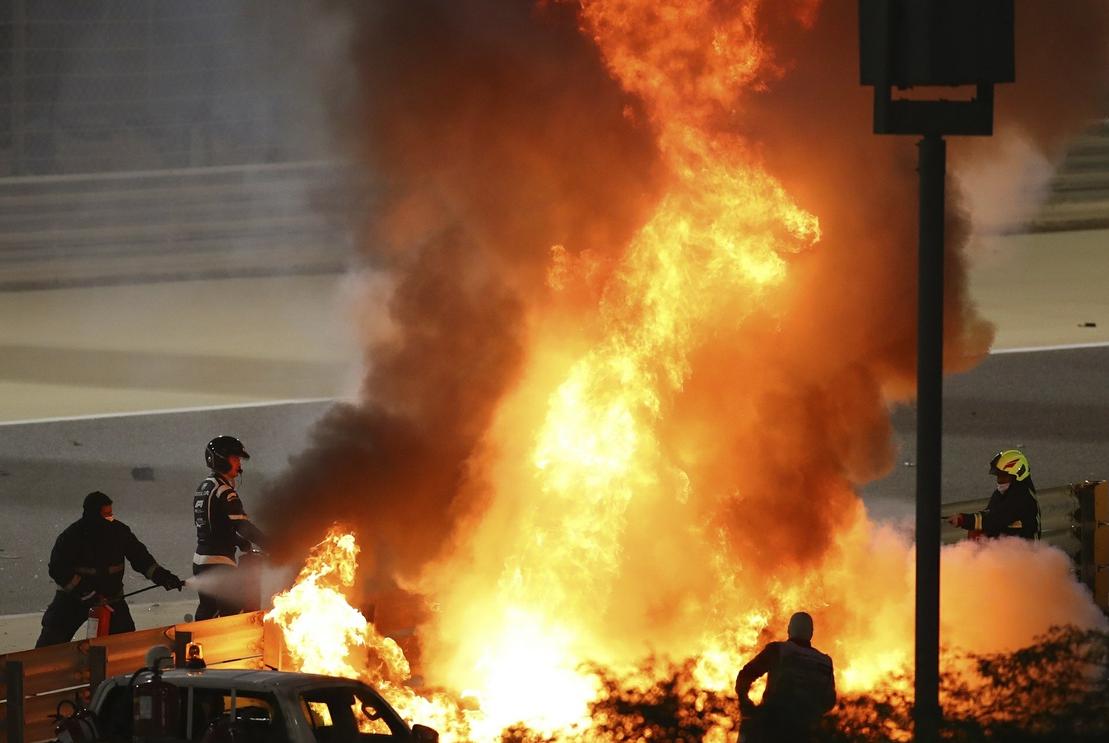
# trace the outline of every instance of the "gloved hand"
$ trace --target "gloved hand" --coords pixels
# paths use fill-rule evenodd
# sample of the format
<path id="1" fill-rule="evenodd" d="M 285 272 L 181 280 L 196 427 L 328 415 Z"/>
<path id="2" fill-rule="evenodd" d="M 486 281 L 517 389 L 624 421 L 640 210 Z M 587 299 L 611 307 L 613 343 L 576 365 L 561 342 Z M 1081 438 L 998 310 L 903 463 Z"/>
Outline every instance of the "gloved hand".
<path id="1" fill-rule="evenodd" d="M 152 575 L 152 581 L 156 584 L 161 586 L 167 590 L 181 590 L 185 583 L 177 576 L 163 567 L 159 566 Z"/>
<path id="2" fill-rule="evenodd" d="M 964 525 L 965 521 L 965 515 L 960 513 L 956 513 L 949 518 L 948 521 L 950 525 L 960 528 L 968 528 Z"/>

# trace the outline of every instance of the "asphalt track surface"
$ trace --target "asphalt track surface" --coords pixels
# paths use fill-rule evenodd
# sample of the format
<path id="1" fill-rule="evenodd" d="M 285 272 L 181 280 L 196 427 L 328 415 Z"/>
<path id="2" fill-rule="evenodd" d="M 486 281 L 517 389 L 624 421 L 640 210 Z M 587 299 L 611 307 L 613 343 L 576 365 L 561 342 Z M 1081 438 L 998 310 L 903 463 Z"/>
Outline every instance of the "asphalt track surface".
<path id="1" fill-rule="evenodd" d="M 5 509 L 0 524 L 0 615 L 42 611 L 54 592 L 46 568 L 51 546 L 59 531 L 79 516 L 81 499 L 89 490 L 100 489 L 113 496 L 117 518 L 131 526 L 161 563 L 185 577 L 189 572 L 195 537 L 191 524 L 191 495 L 204 474 L 202 447 L 213 435 L 230 432 L 242 438 L 253 455 L 239 490 L 249 511 L 258 509 L 266 486 L 306 444 L 312 424 L 330 405 L 319 401 L 0 425 L 0 501 Z M 943 488 L 944 502 L 984 497 L 993 489 L 986 469 L 991 455 L 1001 448 L 1020 447 L 1028 454 L 1038 488 L 1109 476 L 1109 346 L 1077 349 L 996 354 L 968 373 L 947 378 L 945 384 Z M 873 516 L 907 525 L 913 519 L 915 479 L 915 411 L 907 405 L 893 411 L 892 420 L 899 453 L 890 475 L 861 489 L 864 499 Z M 155 590 L 143 598 L 175 600 L 188 597 Z M 148 584 L 128 570 L 128 590 Z"/>
<path id="2" fill-rule="evenodd" d="M 0 615 L 40 611 L 50 602 L 54 589 L 46 569 L 51 548 L 61 530 L 80 516 L 82 498 L 90 490 L 101 490 L 113 497 L 116 518 L 130 526 L 160 563 L 184 578 L 191 574 L 191 560 L 195 545 L 191 499 L 198 483 L 207 473 L 202 456 L 206 442 L 216 435 L 228 433 L 241 437 L 251 455 L 238 489 L 249 512 L 258 509 L 267 481 L 283 470 L 290 457 L 304 450 L 311 425 L 328 407 L 329 402 L 307 402 L 0 425 L 0 503 L 4 504 L 0 527 Z M 141 602 L 187 598 L 192 592 L 166 594 L 157 588 L 133 600 Z M 130 591 L 150 584 L 128 567 L 124 588 Z"/>
<path id="3" fill-rule="evenodd" d="M 992 491 L 994 480 L 988 473 L 989 460 L 1000 449 L 1019 448 L 1028 456 L 1034 481 L 1038 490 L 1088 480 L 1109 479 L 1109 346 L 993 354 L 970 372 L 947 377 L 944 384 L 942 502 L 987 498 Z M 876 518 L 911 521 L 915 518 L 916 409 L 905 405 L 893 411 L 892 421 L 899 451 L 894 468 L 886 477 L 861 489 L 868 508 Z"/>

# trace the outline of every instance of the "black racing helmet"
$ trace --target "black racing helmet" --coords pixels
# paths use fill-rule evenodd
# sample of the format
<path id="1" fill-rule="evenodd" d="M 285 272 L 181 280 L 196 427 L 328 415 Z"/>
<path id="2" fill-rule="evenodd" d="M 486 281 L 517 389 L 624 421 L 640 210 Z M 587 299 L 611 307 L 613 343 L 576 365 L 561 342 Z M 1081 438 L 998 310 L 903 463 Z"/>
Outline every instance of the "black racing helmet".
<path id="1" fill-rule="evenodd" d="M 207 445 L 205 451 L 205 461 L 208 467 L 214 471 L 222 473 L 228 471 L 230 467 L 228 457 L 237 456 L 243 459 L 249 459 L 250 457 L 240 440 L 232 436 L 222 435 L 211 440 Z"/>

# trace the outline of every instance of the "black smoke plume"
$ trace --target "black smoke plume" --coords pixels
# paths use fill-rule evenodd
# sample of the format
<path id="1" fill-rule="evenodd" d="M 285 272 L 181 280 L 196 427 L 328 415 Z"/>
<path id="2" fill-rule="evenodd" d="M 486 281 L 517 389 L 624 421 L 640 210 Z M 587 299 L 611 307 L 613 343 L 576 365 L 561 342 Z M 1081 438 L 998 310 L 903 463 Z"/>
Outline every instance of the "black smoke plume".
<path id="1" fill-rule="evenodd" d="M 422 0 L 337 3 L 331 10 L 347 18 L 352 28 L 350 58 L 357 80 L 355 101 L 339 107 L 339 131 L 374 184 L 369 206 L 359 218 L 364 263 L 390 281 L 389 332 L 369 342 L 360 403 L 336 406 L 315 428 L 310 447 L 298 457 L 267 498 L 265 515 L 278 557 L 300 558 L 333 520 L 351 524 L 377 553 L 380 573 L 411 573 L 449 542 L 455 522 L 480 504 L 483 490 L 468 466 L 497 402 L 519 368 L 528 303 L 542 288 L 553 245 L 561 245 L 570 256 L 589 254 L 606 266 L 625 245 L 657 190 L 656 158 L 651 133 L 637 124 L 637 103 L 608 78 L 591 43 L 579 33 L 573 7 L 487 0 L 462 3 Z"/>

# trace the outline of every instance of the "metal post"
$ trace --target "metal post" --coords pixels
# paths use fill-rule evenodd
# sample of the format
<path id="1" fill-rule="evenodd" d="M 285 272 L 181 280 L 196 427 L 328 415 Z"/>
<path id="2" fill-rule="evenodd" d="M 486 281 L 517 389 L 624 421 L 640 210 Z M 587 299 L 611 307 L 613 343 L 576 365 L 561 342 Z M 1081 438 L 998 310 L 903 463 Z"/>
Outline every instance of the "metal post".
<path id="1" fill-rule="evenodd" d="M 106 679 L 107 665 L 107 647 L 102 645 L 91 645 L 88 650 L 88 659 L 90 675 L 89 690 L 90 702 L 98 687 Z"/>
<path id="2" fill-rule="evenodd" d="M 939 673 L 939 610 L 942 408 L 943 310 L 945 163 L 946 146 L 942 135 L 928 134 L 919 143 L 919 192 L 918 301 L 918 356 L 916 488 L 916 621 L 915 644 L 915 742 L 934 743 L 938 738 L 941 715 L 938 699 Z"/>
<path id="3" fill-rule="evenodd" d="M 23 663 L 19 661 L 7 661 L 5 669 L 7 691 L 6 714 L 6 729 L 7 743 L 23 743 L 24 739 L 25 708 L 24 675 Z"/>
<path id="4" fill-rule="evenodd" d="M 23 175 L 26 170 L 26 116 L 25 107 L 27 98 L 26 65 L 26 53 L 27 21 L 25 0 L 14 0 L 11 9 L 12 37 L 10 94 L 11 98 L 12 162 L 12 175 Z"/>
<path id="5" fill-rule="evenodd" d="M 194 695 L 195 689 L 193 685 L 189 685 L 187 693 L 186 728 L 186 737 L 189 741 L 193 740 L 194 726 L 194 708 L 195 702 Z"/>

